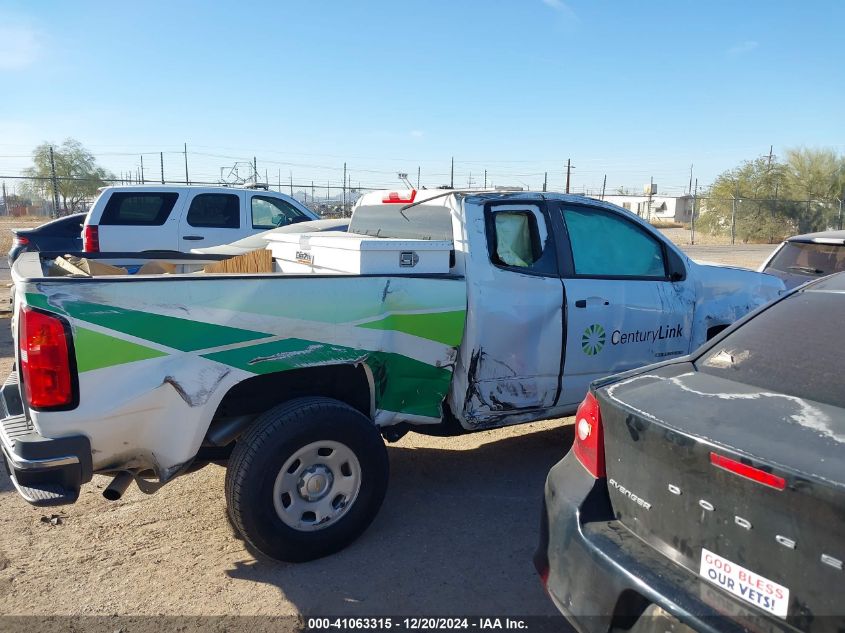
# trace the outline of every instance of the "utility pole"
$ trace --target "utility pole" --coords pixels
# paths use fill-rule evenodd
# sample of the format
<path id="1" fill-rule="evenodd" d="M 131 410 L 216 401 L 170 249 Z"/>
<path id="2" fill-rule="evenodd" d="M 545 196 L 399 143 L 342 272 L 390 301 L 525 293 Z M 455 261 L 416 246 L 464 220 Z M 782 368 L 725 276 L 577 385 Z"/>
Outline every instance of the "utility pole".
<path id="1" fill-rule="evenodd" d="M 164 185 L 165 183 L 164 169 L 163 152 L 160 152 L 160 157 L 161 179 L 161 184 Z"/>
<path id="2" fill-rule="evenodd" d="M 690 177 L 689 181 L 688 194 L 692 193 L 693 173 L 693 164 L 691 164 L 690 169 Z"/>
<path id="3" fill-rule="evenodd" d="M 451 171 L 450 184 L 450 188 L 454 189 L 454 157 L 452 157 L 451 160 Z"/>
<path id="4" fill-rule="evenodd" d="M 601 200 L 604 200 L 606 188 L 606 180 L 607 178 L 605 173 L 603 180 L 603 183 L 601 196 Z"/>
<path id="5" fill-rule="evenodd" d="M 731 233 L 731 245 L 735 245 L 736 223 L 736 218 L 737 206 L 739 195 L 739 182 L 737 182 L 735 192 L 732 201 Z"/>
<path id="6" fill-rule="evenodd" d="M 544 172 L 544 178 L 542 190 L 544 192 L 548 191 L 547 190 L 547 179 L 548 175 L 547 172 Z"/>
<path id="7" fill-rule="evenodd" d="M 420 166 L 418 166 L 417 183 L 417 190 L 421 189 L 420 188 L 420 182 L 421 170 Z"/>
<path id="8" fill-rule="evenodd" d="M 571 163 L 571 159 L 567 159 L 566 178 L 565 189 L 565 193 L 570 193 L 570 184 L 571 170 L 572 168 Z"/>
<path id="9" fill-rule="evenodd" d="M 346 183 L 347 165 L 344 161 L 343 174 L 342 201 L 342 213 L 343 217 L 346 217 Z"/>
<path id="10" fill-rule="evenodd" d="M 487 171 L 485 168 L 484 173 L 484 188 L 486 191 L 487 187 Z"/>
<path id="11" fill-rule="evenodd" d="M 2 193 L 4 209 L 4 214 L 8 216 L 10 213 L 8 203 L 6 187 L 5 180 L 2 183 Z M 841 214 L 841 203 L 840 205 L 840 216 Z"/>
<path id="12" fill-rule="evenodd" d="M 185 175 L 186 185 L 190 184 L 189 177 L 188 166 L 187 151 L 187 147 L 186 142 L 184 145 L 184 149 L 183 154 L 184 152 L 185 170 Z"/>
<path id="13" fill-rule="evenodd" d="M 145 184 L 144 168 L 143 159 L 143 154 L 141 154 L 140 157 L 140 164 L 141 180 L 141 184 Z"/>
<path id="14" fill-rule="evenodd" d="M 293 185 L 292 170 L 289 171 L 290 183 L 290 196 L 293 197 Z"/>
<path id="15" fill-rule="evenodd" d="M 312 204 L 315 204 L 315 193 L 314 182 L 312 179 L 311 186 L 312 200 Z"/>
<path id="16" fill-rule="evenodd" d="M 54 207 L 53 214 L 54 218 L 58 217 L 59 202 L 58 189 L 58 183 L 56 171 L 53 146 L 50 146 L 50 158 L 52 182 Z"/>
<path id="17" fill-rule="evenodd" d="M 650 180 L 648 199 L 647 207 L 646 212 L 647 216 L 647 220 L 650 221 L 651 217 L 652 196 L 654 188 L 653 183 L 653 177 L 651 177 Z"/>
<path id="18" fill-rule="evenodd" d="M 258 183 L 259 179 L 258 173 L 257 170 L 257 160 L 255 156 L 253 158 L 253 179 L 255 183 Z"/>
<path id="19" fill-rule="evenodd" d="M 697 197 L 697 177 L 695 180 L 695 186 L 693 196 L 693 203 L 691 221 L 691 245 L 695 245 L 695 221 L 696 217 Z"/>
<path id="20" fill-rule="evenodd" d="M 775 191 L 774 204 L 772 212 L 772 218 L 774 219 L 776 215 L 778 202 L 779 186 L 779 181 L 777 181 L 775 187 Z"/>
<path id="21" fill-rule="evenodd" d="M 768 169 L 770 170 L 773 157 L 773 145 L 770 145 L 770 150 L 768 156 Z"/>

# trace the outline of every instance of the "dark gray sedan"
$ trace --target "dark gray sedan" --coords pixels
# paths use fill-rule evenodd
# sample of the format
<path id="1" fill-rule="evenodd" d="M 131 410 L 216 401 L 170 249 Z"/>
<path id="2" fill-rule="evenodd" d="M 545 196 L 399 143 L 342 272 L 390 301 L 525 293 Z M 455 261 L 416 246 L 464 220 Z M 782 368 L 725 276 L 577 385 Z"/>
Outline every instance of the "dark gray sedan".
<path id="1" fill-rule="evenodd" d="M 692 355 L 596 381 L 576 414 L 574 448 L 551 470 L 546 483 L 542 535 L 535 562 L 552 600 L 580 631 L 636 630 L 711 631 L 845 631 L 845 377 L 845 357 L 841 349 L 845 310 L 845 272 L 810 283 L 764 307 L 724 332 Z"/>
<path id="2" fill-rule="evenodd" d="M 54 251 L 77 252 L 82 251 L 82 226 L 87 213 L 82 212 L 70 215 L 50 221 L 31 229 L 12 229 L 13 239 L 12 246 L 8 254 L 8 261 L 10 267 L 21 253 L 29 251 Z"/>
<path id="3" fill-rule="evenodd" d="M 789 290 L 813 279 L 845 270 L 845 230 L 820 232 L 794 236 L 786 239 L 758 270 L 781 278 Z"/>

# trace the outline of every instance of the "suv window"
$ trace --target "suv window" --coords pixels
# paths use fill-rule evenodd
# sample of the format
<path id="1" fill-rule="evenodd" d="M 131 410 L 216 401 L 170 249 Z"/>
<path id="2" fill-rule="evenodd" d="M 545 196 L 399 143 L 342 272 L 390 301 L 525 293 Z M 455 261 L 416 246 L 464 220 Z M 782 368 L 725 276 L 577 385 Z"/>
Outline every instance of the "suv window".
<path id="1" fill-rule="evenodd" d="M 653 278 L 663 279 L 667 278 L 663 249 L 659 241 L 633 222 L 611 212 L 593 208 L 572 208 L 564 208 L 563 212 L 573 257 L 574 273 L 579 276 Z"/>
<path id="2" fill-rule="evenodd" d="M 512 269 L 516 271 L 552 275 L 556 274 L 556 260 L 553 247 L 549 242 L 549 236 L 544 215 L 538 207 L 530 205 L 489 205 L 486 212 L 487 222 L 488 246 L 491 262 L 498 267 Z"/>
<path id="3" fill-rule="evenodd" d="M 845 392 L 842 388 L 842 377 L 845 372 L 845 358 L 839 346 L 831 343 L 840 339 L 842 326 L 843 298 L 839 292 L 799 292 L 764 311 L 718 343 L 696 361 L 698 371 L 754 386 L 769 391 L 783 393 L 845 408 Z"/>
<path id="4" fill-rule="evenodd" d="M 207 193 L 196 195 L 192 201 L 187 216 L 187 223 L 194 227 L 225 228 L 231 228 L 235 229 L 240 227 L 240 201 L 239 196 L 232 194 Z"/>
<path id="5" fill-rule="evenodd" d="M 164 193 L 148 192 L 115 192 L 110 195 L 99 224 L 112 225 L 159 226 L 166 221 L 178 198 L 178 193 L 172 192 Z"/>
<path id="6" fill-rule="evenodd" d="M 251 203 L 252 224 L 253 228 L 271 229 L 311 219 L 295 207 L 284 200 L 268 196 L 253 196 Z"/>

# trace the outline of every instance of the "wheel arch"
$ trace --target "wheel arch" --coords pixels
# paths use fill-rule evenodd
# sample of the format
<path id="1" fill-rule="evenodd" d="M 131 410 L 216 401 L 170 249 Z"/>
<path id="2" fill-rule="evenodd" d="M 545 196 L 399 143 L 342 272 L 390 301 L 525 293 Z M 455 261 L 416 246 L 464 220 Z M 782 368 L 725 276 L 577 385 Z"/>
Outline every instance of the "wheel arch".
<path id="1" fill-rule="evenodd" d="M 296 398 L 307 397 L 328 397 L 347 404 L 372 420 L 375 416 L 375 385 L 372 370 L 364 363 L 354 364 L 335 364 L 289 370 L 253 376 L 239 382 L 229 388 L 218 405 L 206 432 L 203 444 L 217 446 L 227 444 L 249 428 L 256 416 L 273 407 Z"/>
<path id="2" fill-rule="evenodd" d="M 723 323 L 721 324 L 713 325 L 708 328 L 706 332 L 706 341 L 710 340 L 727 328 L 732 324 L 728 323 Z"/>

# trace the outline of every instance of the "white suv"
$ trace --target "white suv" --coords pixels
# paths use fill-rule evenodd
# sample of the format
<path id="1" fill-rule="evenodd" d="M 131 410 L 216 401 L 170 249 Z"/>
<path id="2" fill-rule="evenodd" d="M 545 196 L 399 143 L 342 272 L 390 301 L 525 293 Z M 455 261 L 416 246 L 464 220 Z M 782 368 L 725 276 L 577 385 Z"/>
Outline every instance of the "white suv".
<path id="1" fill-rule="evenodd" d="M 168 251 L 188 252 L 192 249 L 230 243 L 259 232 L 299 222 L 319 219 L 317 215 L 295 199 L 280 193 L 263 189 L 205 186 L 144 185 L 140 186 L 113 186 L 104 188 L 94 204 L 83 225 L 83 249 L 87 252 L 123 252 Z"/>

